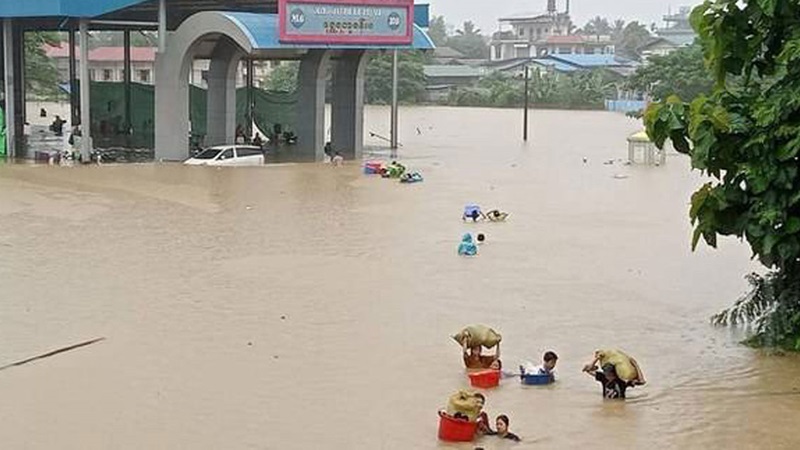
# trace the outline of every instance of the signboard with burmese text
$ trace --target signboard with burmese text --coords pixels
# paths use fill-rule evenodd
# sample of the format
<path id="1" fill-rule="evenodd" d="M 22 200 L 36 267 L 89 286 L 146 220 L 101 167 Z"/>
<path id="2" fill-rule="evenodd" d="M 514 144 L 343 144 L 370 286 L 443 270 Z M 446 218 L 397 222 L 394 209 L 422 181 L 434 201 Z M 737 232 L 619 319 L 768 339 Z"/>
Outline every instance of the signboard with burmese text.
<path id="1" fill-rule="evenodd" d="M 342 44 L 388 44 L 395 45 L 410 44 L 413 38 L 414 0 L 279 0 L 280 42 L 295 43 Z"/>

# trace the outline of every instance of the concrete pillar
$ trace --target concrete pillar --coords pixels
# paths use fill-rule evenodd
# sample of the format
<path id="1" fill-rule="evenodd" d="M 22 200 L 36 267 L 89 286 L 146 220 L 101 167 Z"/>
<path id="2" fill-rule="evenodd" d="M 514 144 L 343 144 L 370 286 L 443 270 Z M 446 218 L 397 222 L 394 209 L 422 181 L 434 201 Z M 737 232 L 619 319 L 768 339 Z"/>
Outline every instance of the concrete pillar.
<path id="1" fill-rule="evenodd" d="M 168 43 L 167 53 L 157 53 L 156 57 L 155 110 L 155 153 L 156 159 L 170 161 L 178 161 L 186 159 L 189 154 L 190 115 L 189 110 L 189 74 L 192 69 L 193 59 L 193 53 L 171 55 Z M 170 56 L 177 58 L 186 58 L 182 63 L 176 64 L 169 60 Z"/>
<path id="2" fill-rule="evenodd" d="M 80 119 L 78 94 L 77 71 L 76 38 L 76 34 L 74 29 L 70 29 L 68 41 L 69 41 L 69 75 L 70 97 L 70 125 L 73 126 L 79 123 Z"/>
<path id="3" fill-rule="evenodd" d="M 89 46 L 88 23 L 88 19 L 80 19 L 79 28 L 80 66 L 80 92 L 81 146 L 80 151 L 82 159 L 87 162 L 90 160 L 91 152 L 93 147 L 92 142 L 91 127 L 90 104 L 90 88 L 91 82 L 89 74 Z"/>
<path id="4" fill-rule="evenodd" d="M 207 99 L 207 133 L 205 141 L 206 146 L 229 144 L 234 143 L 236 125 L 236 81 L 239 63 L 243 55 L 238 46 L 226 39 L 220 39 L 212 54 L 207 77 L 208 84 Z"/>
<path id="5" fill-rule="evenodd" d="M 14 51 L 15 43 L 14 23 L 13 19 L 5 18 L 3 21 L 3 47 L 4 69 L 4 86 L 5 100 L 4 104 L 6 127 L 7 155 L 9 159 L 17 157 L 16 109 L 17 102 L 15 97 L 16 91 L 15 87 L 17 82 L 15 78 L 17 72 L 14 62 Z"/>
<path id="6" fill-rule="evenodd" d="M 297 106 L 296 129 L 298 141 L 295 147 L 298 158 L 321 161 L 324 155 L 325 125 L 324 115 L 327 68 L 330 58 L 330 53 L 325 50 L 310 50 L 301 60 L 298 78 L 299 97 Z"/>
<path id="7" fill-rule="evenodd" d="M 364 51 L 345 51 L 340 59 L 336 61 L 333 77 L 332 114 L 332 142 L 335 150 L 341 152 L 346 159 L 358 159 L 362 158 L 363 146 L 364 85 L 365 73 L 368 57 Z"/>

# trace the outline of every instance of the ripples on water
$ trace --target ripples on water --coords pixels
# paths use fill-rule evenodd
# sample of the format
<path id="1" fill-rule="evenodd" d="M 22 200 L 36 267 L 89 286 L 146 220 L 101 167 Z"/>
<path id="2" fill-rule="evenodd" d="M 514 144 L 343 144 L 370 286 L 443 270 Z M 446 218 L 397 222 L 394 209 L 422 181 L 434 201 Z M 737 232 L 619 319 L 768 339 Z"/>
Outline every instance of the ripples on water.
<path id="1" fill-rule="evenodd" d="M 401 159 L 426 175 L 425 183 L 409 186 L 361 175 L 355 164 L 338 171 L 318 164 L 232 170 L 155 165 L 66 168 L 0 166 L 0 276 L 3 292 L 0 358 L 9 362 L 90 337 L 107 336 L 103 344 L 0 374 L 0 439 L 7 448 L 61 448 L 472 449 L 475 445 L 449 446 L 436 442 L 437 412 L 454 389 L 466 386 L 457 346 L 447 337 L 465 323 L 484 322 L 503 331 L 506 367 L 550 349 L 559 352 L 559 383 L 547 389 L 522 388 L 513 379 L 489 394 L 488 412 L 510 414 L 513 429 L 525 439 L 517 446 L 484 438 L 485 448 L 798 448 L 800 362 L 796 357 L 769 358 L 737 345 L 737 335 L 707 326 L 707 317 L 735 299 L 746 286 L 741 276 L 753 269 L 746 247 L 726 240 L 718 251 L 689 252 L 688 194 L 701 182 L 682 157 L 671 156 L 666 167 L 650 168 L 602 164 L 626 156 L 625 138 L 638 124 L 618 115 L 587 112 L 534 112 L 533 140 L 526 146 L 518 142 L 520 111 L 431 108 L 404 109 Z M 602 402 L 597 383 L 579 371 L 595 347 L 624 347 L 642 363 L 650 384 L 630 391 L 627 403 Z M 458 217 L 468 201 L 513 212 L 505 224 L 463 224 Z M 459 259 L 454 252 L 463 232 L 486 232 L 488 240 L 477 259 Z M 366 128 L 385 136 L 388 111 L 369 109 Z"/>

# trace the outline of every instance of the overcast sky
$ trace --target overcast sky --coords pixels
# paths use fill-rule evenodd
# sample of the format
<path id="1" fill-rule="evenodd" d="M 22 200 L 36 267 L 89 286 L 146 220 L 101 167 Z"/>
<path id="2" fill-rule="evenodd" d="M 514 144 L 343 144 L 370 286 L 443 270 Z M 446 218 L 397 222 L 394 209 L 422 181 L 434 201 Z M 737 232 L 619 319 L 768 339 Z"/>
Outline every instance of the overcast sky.
<path id="1" fill-rule="evenodd" d="M 466 20 L 471 20 L 477 24 L 485 34 L 489 34 L 497 29 L 497 21 L 499 17 L 517 13 L 546 11 L 547 0 L 427 0 L 431 5 L 431 15 L 444 15 L 449 25 L 459 25 Z M 655 22 L 661 27 L 661 18 L 671 8 L 674 13 L 681 6 L 693 6 L 699 4 L 702 0 L 571 0 L 571 14 L 577 27 L 583 26 L 588 20 L 599 15 L 613 19 L 621 18 L 627 21 L 638 20 L 647 24 Z M 563 10 L 567 0 L 557 0 L 559 10 Z M 417 0 L 417 3 L 424 3 L 424 0 Z"/>

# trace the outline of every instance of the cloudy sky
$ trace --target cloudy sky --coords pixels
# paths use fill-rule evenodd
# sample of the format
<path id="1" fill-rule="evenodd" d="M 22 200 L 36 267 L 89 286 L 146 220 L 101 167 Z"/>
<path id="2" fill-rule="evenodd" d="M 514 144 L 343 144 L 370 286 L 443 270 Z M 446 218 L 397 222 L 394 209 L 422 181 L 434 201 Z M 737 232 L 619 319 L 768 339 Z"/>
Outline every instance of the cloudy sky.
<path id="1" fill-rule="evenodd" d="M 436 15 L 444 15 L 449 25 L 456 25 L 471 19 L 487 34 L 497 30 L 497 17 L 523 12 L 546 11 L 547 0 L 427 0 L 431 5 L 431 14 Z M 599 15 L 613 19 L 622 18 L 628 21 L 637 20 L 649 24 L 655 22 L 661 25 L 660 18 L 671 9 L 675 13 L 680 6 L 693 6 L 699 4 L 702 0 L 571 0 L 571 12 L 576 26 L 583 26 L 588 20 Z M 559 9 L 563 11 L 566 0 L 557 0 Z M 424 0 L 417 0 L 418 4 Z"/>

